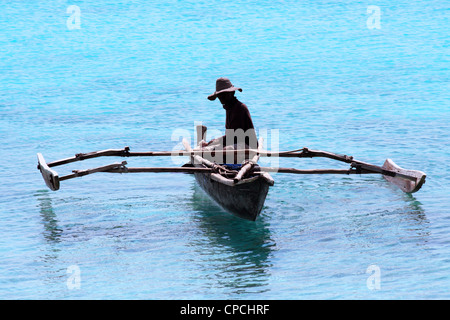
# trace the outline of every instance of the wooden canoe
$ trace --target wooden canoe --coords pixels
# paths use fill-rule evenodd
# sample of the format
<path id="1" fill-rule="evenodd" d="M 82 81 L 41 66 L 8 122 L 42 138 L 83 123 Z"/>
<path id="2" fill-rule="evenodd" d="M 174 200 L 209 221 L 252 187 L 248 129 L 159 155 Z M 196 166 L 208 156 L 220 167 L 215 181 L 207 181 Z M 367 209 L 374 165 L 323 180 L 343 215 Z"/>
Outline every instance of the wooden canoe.
<path id="1" fill-rule="evenodd" d="M 269 188 L 273 183 L 266 177 L 262 175 L 251 176 L 243 179 L 237 184 L 231 179 L 224 177 L 218 180 L 216 174 L 204 173 L 194 173 L 196 181 L 203 190 L 218 204 L 226 211 L 237 216 L 254 222 L 259 215 L 263 207 Z M 195 167 L 207 167 L 202 164 L 196 164 Z"/>
<path id="2" fill-rule="evenodd" d="M 119 149 L 113 149 L 77 154 L 73 157 L 47 163 L 42 155 L 38 153 L 38 167 L 47 186 L 54 191 L 59 190 L 61 181 L 100 172 L 120 173 L 155 172 L 176 172 L 193 173 L 198 184 L 214 201 L 227 211 L 239 217 L 254 221 L 262 210 L 270 186 L 274 185 L 274 181 L 268 172 L 275 172 L 301 174 L 381 174 L 389 181 L 401 188 L 405 192 L 410 193 L 417 192 L 425 182 L 426 174 L 420 171 L 403 169 L 388 158 L 382 167 L 356 160 L 349 156 L 305 148 L 283 152 L 271 152 L 262 150 L 263 140 L 259 141 L 257 150 L 237 145 L 231 150 L 224 150 L 220 143 L 214 147 L 200 142 L 206 140 L 206 127 L 200 125 L 196 127 L 197 133 L 197 145 L 207 145 L 205 149 L 198 146 L 192 150 L 187 139 L 182 139 L 186 150 L 154 152 L 130 152 L 129 148 Z M 156 167 L 128 168 L 125 161 L 90 169 L 80 170 L 73 170 L 73 173 L 60 177 L 52 167 L 102 156 L 116 156 L 120 157 L 143 156 L 190 156 L 190 163 L 182 167 Z M 273 157 L 290 157 L 305 158 L 322 157 L 336 160 L 351 164 L 350 169 L 314 169 L 304 170 L 291 168 L 261 167 L 257 165 L 260 156 Z M 232 163 L 234 165 L 216 164 L 221 163 Z M 230 161 L 228 156 L 235 159 Z M 233 163 L 242 163 L 240 166 Z"/>
<path id="3" fill-rule="evenodd" d="M 238 172 L 232 177 L 219 173 L 209 173 L 195 172 L 194 175 L 197 182 L 202 189 L 219 205 L 226 211 L 234 215 L 247 220 L 255 221 L 262 210 L 270 186 L 273 186 L 274 181 L 268 173 L 252 173 L 253 166 L 256 166 L 259 159 L 259 155 L 255 155 L 244 164 L 232 169 Z M 198 155 L 191 155 L 189 165 L 199 168 L 212 168 L 217 167 L 217 165 Z M 206 127 L 197 127 L 198 134 L 197 141 L 201 141 L 206 135 Z M 183 143 L 187 151 L 192 151 L 186 140 Z M 261 151 L 264 142 L 260 139 L 258 151 Z M 227 164 L 221 164 L 219 168 L 227 168 Z M 198 147 L 196 149 L 202 149 Z"/>

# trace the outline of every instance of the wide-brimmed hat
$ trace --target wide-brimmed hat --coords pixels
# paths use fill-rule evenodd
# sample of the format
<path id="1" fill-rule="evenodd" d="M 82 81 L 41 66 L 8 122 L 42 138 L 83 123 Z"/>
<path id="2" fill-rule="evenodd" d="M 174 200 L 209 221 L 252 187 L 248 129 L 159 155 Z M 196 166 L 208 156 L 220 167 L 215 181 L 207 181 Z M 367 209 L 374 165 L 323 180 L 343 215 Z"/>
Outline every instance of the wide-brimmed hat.
<path id="1" fill-rule="evenodd" d="M 208 96 L 208 99 L 212 101 L 216 99 L 218 95 L 219 94 L 225 92 L 233 92 L 237 90 L 241 91 L 242 93 L 242 89 L 237 87 L 234 87 L 229 79 L 223 77 L 216 80 L 216 91 L 212 94 Z"/>

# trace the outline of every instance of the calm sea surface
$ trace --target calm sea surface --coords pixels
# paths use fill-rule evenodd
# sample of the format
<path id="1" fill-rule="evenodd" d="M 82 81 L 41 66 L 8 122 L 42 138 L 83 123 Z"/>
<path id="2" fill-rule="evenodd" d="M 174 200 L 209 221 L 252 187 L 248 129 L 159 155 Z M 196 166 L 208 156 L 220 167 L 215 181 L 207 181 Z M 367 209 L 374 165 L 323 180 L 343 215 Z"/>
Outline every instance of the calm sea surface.
<path id="1" fill-rule="evenodd" d="M 2 2 L 0 13 L 0 195 L 0 299 L 450 299 L 450 241 L 449 176 L 450 170 L 449 1 L 236 1 L 55 1 L 11 1 Z M 245 91 L 236 95 L 248 105 L 258 132 L 268 133 L 267 148 L 285 150 L 307 147 L 345 154 L 380 166 L 389 157 L 402 167 L 427 172 L 427 182 L 418 193 L 407 195 L 378 176 L 308 176 L 276 174 L 261 215 L 256 222 L 243 221 L 221 210 L 197 187 L 193 176 L 182 174 L 97 174 L 62 182 L 59 192 L 48 191 L 37 169 L 36 153 L 41 152 L 49 162 L 79 153 L 128 146 L 134 151 L 169 151 L 179 146 L 182 132 L 193 140 L 195 122 L 201 121 L 211 130 L 224 132 L 225 112 L 218 102 L 207 101 L 219 76 L 226 76 Z M 346 164 L 324 159 L 281 160 L 279 165 L 300 168 L 347 168 Z M 61 175 L 118 161 L 123 158 L 99 158 L 57 168 Z M 170 158 L 127 158 L 128 166 L 174 166 Z"/>

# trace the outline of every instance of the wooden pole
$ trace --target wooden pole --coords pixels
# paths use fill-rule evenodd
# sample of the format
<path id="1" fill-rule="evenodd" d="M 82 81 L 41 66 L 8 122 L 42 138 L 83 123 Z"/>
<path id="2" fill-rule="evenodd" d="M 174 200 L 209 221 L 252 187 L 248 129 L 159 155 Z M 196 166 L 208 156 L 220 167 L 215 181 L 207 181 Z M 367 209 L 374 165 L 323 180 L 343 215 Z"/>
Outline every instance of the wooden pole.
<path id="1" fill-rule="evenodd" d="M 73 173 L 59 178 L 59 181 L 62 181 L 91 174 L 100 172 L 113 173 L 193 173 L 197 172 L 206 173 L 211 173 L 212 169 L 208 168 L 186 167 L 132 167 L 128 168 L 122 163 L 113 164 L 101 167 L 83 170 L 74 170 Z"/>
<path id="2" fill-rule="evenodd" d="M 103 172 L 110 173 L 209 173 L 214 174 L 214 170 L 211 168 L 197 167 L 126 167 L 126 163 L 125 161 L 121 163 L 116 163 L 100 167 L 82 170 L 73 170 L 73 173 L 59 178 L 59 181 L 62 181 L 95 173 Z M 377 174 L 376 172 L 364 171 L 359 172 L 354 169 L 303 169 L 287 168 L 265 167 L 258 167 L 258 171 L 252 171 L 251 174 L 261 174 L 267 172 L 292 173 L 293 174 Z"/>
<path id="3" fill-rule="evenodd" d="M 409 174 L 410 172 L 404 173 L 396 171 L 386 167 L 384 168 L 353 159 L 353 157 L 345 155 L 340 155 L 324 151 L 314 150 L 310 150 L 307 148 L 291 151 L 281 152 L 277 153 L 273 152 L 250 149 L 238 150 L 212 150 L 210 151 L 198 150 L 193 151 L 190 147 L 185 151 L 182 150 L 169 152 L 165 151 L 159 152 L 130 152 L 128 146 L 123 149 L 111 149 L 77 154 L 73 157 L 47 163 L 47 167 L 53 167 L 77 161 L 81 161 L 98 157 L 107 156 L 127 157 L 152 156 L 192 156 L 198 163 L 202 163 L 210 167 L 214 164 L 208 160 L 204 158 L 208 155 L 219 155 L 232 154 L 236 155 L 242 153 L 256 152 L 258 157 L 269 157 L 273 156 L 284 157 L 310 158 L 317 157 L 324 157 L 348 163 L 353 167 L 376 172 L 385 175 L 393 177 L 397 176 L 401 178 L 413 181 L 417 181 L 416 177 Z M 247 168 L 244 173 L 249 170 Z"/>
<path id="4" fill-rule="evenodd" d="M 121 163 L 116 163 L 100 167 L 82 170 L 73 170 L 73 173 L 59 178 L 59 181 L 67 180 L 95 173 L 103 172 L 110 173 L 192 173 L 208 173 L 215 174 L 213 168 L 191 167 L 126 167 L 126 163 L 125 161 Z M 353 169 L 304 169 L 286 168 L 264 167 L 258 167 L 258 171 L 250 172 L 253 174 L 262 174 L 268 172 L 290 173 L 295 174 L 370 174 L 376 174 L 375 172 L 363 171 L 359 172 Z"/>
<path id="5" fill-rule="evenodd" d="M 260 156 L 259 154 L 260 153 L 256 153 L 250 161 L 248 162 L 243 166 L 242 166 L 240 170 L 234 179 L 235 184 L 236 183 L 242 179 L 248 171 L 250 171 L 258 161 Z M 259 141 L 258 152 L 259 152 L 262 150 L 263 144 L 263 140 L 261 137 Z"/>
<path id="6" fill-rule="evenodd" d="M 263 167 L 259 167 L 259 171 L 255 172 L 276 172 L 281 173 L 304 174 L 358 174 L 378 174 L 374 172 L 364 170 L 358 171 L 355 169 L 299 169 L 291 168 Z"/>
<path id="7" fill-rule="evenodd" d="M 255 157 L 275 157 L 304 158 L 323 157 L 351 164 L 351 167 L 356 169 L 357 172 L 368 171 L 381 174 L 387 177 L 391 177 L 396 179 L 388 179 L 392 182 L 397 181 L 399 186 L 404 184 L 403 180 L 410 181 L 414 187 L 403 188 L 403 190 L 418 190 L 424 182 L 426 176 L 423 172 L 415 170 L 407 170 L 402 168 L 385 165 L 383 167 L 377 166 L 361 161 L 356 160 L 351 156 L 337 154 L 325 151 L 313 150 L 306 148 L 282 152 L 275 152 L 250 149 L 238 150 L 193 150 L 189 147 L 187 150 L 152 152 L 130 152 L 129 146 L 122 149 L 111 149 L 77 154 L 73 157 L 47 163 L 46 165 L 47 169 L 42 171 L 43 175 L 48 173 L 48 177 L 55 177 L 48 168 L 78 161 L 104 156 L 130 157 L 151 156 L 190 156 L 199 163 L 203 163 L 209 167 L 216 165 L 207 159 L 209 155 L 216 156 L 234 154 L 235 158 L 238 154 L 245 153 L 256 153 Z M 243 173 L 238 175 L 235 179 L 240 180 L 252 167 L 251 162 L 244 167 Z M 203 133 L 203 127 L 198 131 Z M 38 169 L 44 167 L 42 164 Z M 56 183 L 54 188 L 57 188 Z"/>

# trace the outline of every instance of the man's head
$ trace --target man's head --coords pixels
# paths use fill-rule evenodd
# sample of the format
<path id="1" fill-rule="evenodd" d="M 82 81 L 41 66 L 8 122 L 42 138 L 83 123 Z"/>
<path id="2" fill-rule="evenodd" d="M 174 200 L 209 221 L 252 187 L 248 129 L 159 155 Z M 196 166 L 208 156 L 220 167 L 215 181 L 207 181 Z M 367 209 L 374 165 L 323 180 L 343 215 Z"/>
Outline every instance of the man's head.
<path id="1" fill-rule="evenodd" d="M 212 95 L 208 96 L 208 99 L 212 101 L 216 99 L 218 97 L 222 104 L 226 103 L 228 101 L 234 96 L 234 92 L 238 89 L 241 93 L 242 92 L 241 88 L 234 87 L 231 82 L 228 78 L 220 78 L 216 80 L 216 90 Z"/>
<path id="2" fill-rule="evenodd" d="M 235 95 L 235 92 L 233 91 L 231 92 L 223 92 L 218 94 L 217 97 L 223 106 L 224 105 L 228 103 L 228 102 L 232 101 Z"/>

